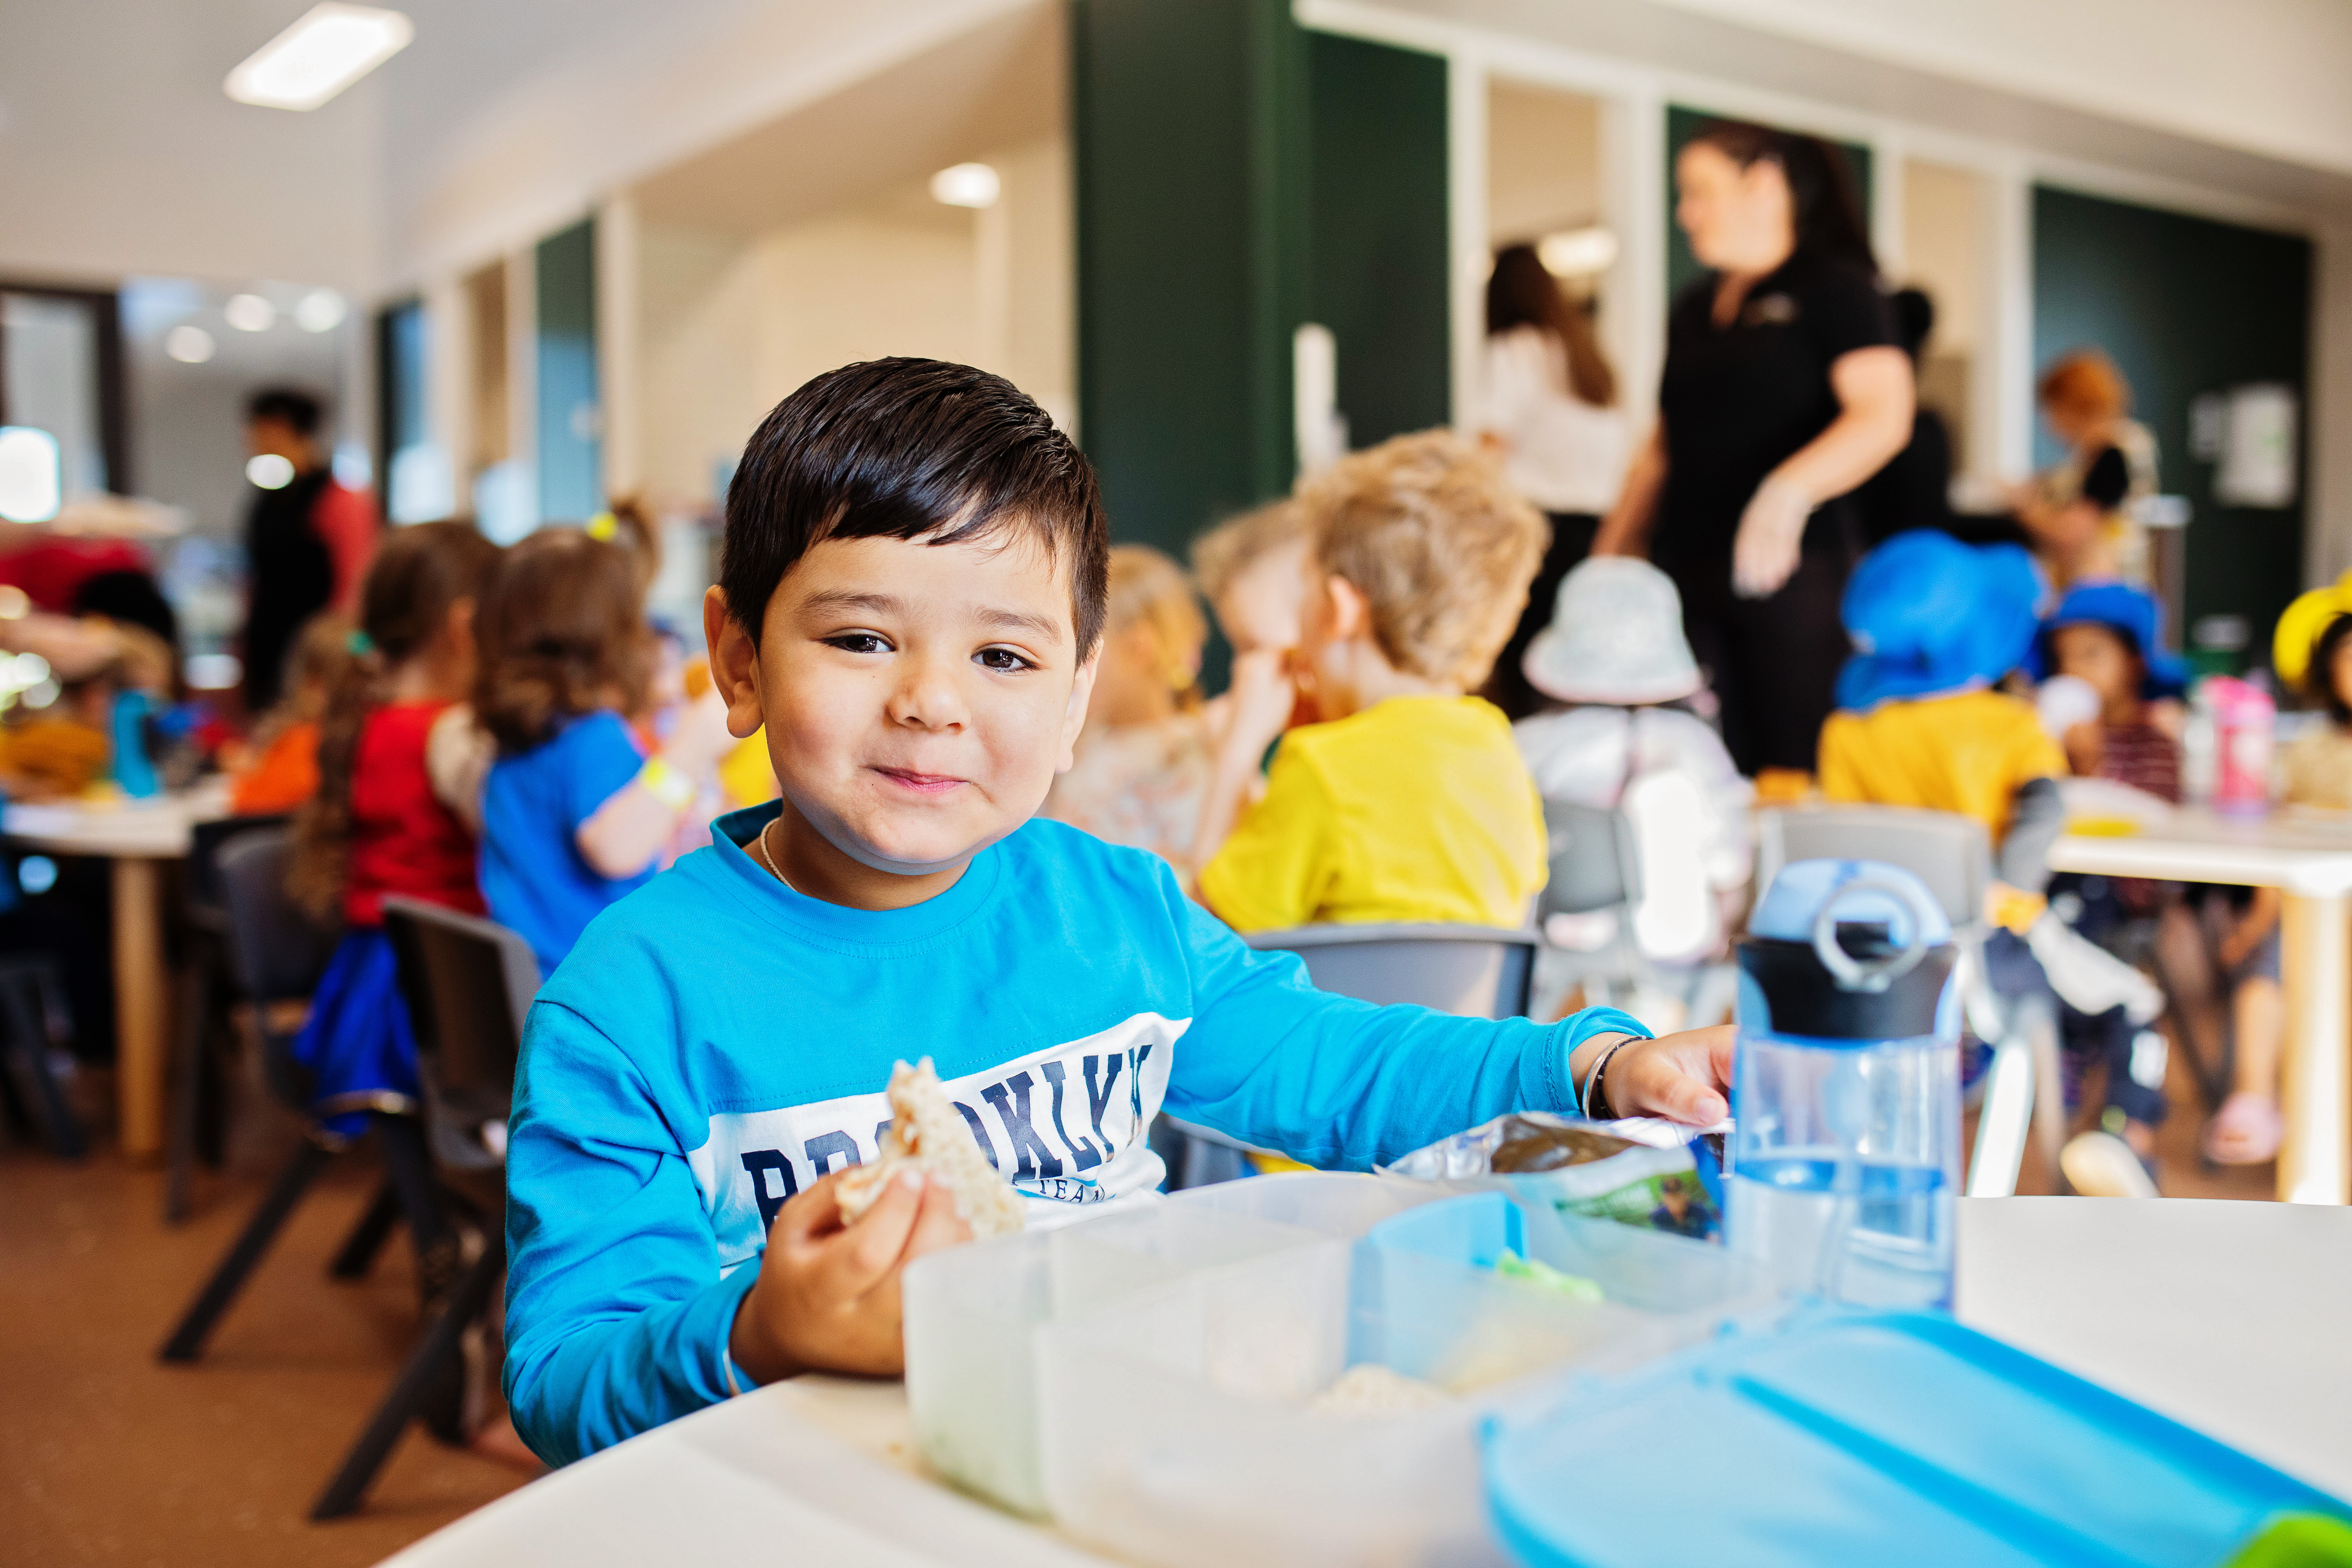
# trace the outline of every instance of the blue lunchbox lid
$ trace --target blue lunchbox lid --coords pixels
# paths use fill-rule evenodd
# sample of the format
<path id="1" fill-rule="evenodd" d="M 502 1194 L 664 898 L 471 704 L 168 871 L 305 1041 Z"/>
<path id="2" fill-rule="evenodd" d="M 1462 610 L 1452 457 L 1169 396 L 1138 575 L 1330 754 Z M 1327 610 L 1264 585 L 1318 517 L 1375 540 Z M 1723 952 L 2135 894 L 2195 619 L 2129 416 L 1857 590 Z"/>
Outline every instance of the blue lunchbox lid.
<path id="1" fill-rule="evenodd" d="M 2211 1568 L 2283 1510 L 2352 1518 L 2345 1504 L 2204 1436 L 1939 1314 L 1865 1312 L 1811 1305 L 1766 1331 L 1738 1331 L 1618 1381 L 1580 1384 L 1540 1415 L 1487 1424 L 1483 1457 L 1489 1507 L 1499 1539 L 1527 1568 L 1629 1568 L 1656 1564 L 1738 1564 L 1741 1568 L 2063 1564 L 2116 1568 Z"/>

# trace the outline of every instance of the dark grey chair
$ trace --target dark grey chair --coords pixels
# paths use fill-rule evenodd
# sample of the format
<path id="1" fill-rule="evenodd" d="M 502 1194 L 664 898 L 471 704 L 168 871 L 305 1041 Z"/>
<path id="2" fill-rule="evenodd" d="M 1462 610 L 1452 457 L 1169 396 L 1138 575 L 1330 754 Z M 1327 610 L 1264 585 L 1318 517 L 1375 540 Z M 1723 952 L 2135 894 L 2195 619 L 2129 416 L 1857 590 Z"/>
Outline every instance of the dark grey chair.
<path id="1" fill-rule="evenodd" d="M 227 1026 L 231 1008 L 246 998 L 232 950 L 230 918 L 219 860 L 234 842 L 252 833 L 286 830 L 289 820 L 283 815 L 251 815 L 194 824 L 181 903 L 186 944 L 173 1068 L 173 1098 L 163 1218 L 167 1224 L 183 1224 L 191 1211 L 194 1167 L 199 1160 L 216 1170 L 223 1160 L 226 1115 L 226 1047 L 234 1038 Z"/>
<path id="2" fill-rule="evenodd" d="M 17 952 L 0 959 L 0 1109 L 19 1138 L 30 1139 L 37 1131 L 55 1156 L 76 1161 L 87 1153 L 87 1137 L 69 1102 L 50 1053 L 70 1044 L 72 1033 L 64 984 L 56 959 L 47 952 Z M 12 865 L 0 857 L 0 876 L 14 874 Z"/>
<path id="3" fill-rule="evenodd" d="M 1497 1018 L 1526 1016 L 1539 936 L 1533 931 L 1459 924 L 1382 923 L 1312 925 L 1248 934 L 1244 939 L 1252 948 L 1297 952 L 1317 989 L 1382 1005 L 1412 1004 L 1465 1016 Z"/>
<path id="4" fill-rule="evenodd" d="M 468 1333 L 478 1331 L 505 1266 L 503 1219 L 506 1128 L 524 1019 L 541 978 L 529 942 L 510 929 L 411 899 L 392 896 L 382 908 L 415 1035 L 425 1101 L 425 1147 L 460 1235 L 460 1269 L 399 1374 L 311 1511 L 317 1521 L 354 1512 L 381 1465 L 411 1420 L 422 1417 L 446 1439 L 462 1439 L 470 1392 L 466 1365 Z"/>
<path id="5" fill-rule="evenodd" d="M 231 972 L 251 1010 L 266 1079 L 280 1100 L 309 1115 L 312 1085 L 289 1053 L 296 1035 L 273 1024 L 274 1004 L 300 1003 L 311 995 L 340 937 L 337 929 L 312 917 L 289 896 L 284 884 L 292 852 L 290 834 L 281 826 L 247 831 L 222 847 L 216 858 Z M 276 1238 L 285 1221 L 327 1164 L 349 1144 L 315 1121 L 238 1237 L 158 1352 L 166 1363 L 199 1360 L 210 1333 Z M 422 1255 L 439 1233 L 438 1213 L 417 1118 L 385 1106 L 370 1116 L 387 1165 L 384 1183 L 330 1266 L 334 1278 L 363 1277 L 395 1223 L 405 1218 Z"/>

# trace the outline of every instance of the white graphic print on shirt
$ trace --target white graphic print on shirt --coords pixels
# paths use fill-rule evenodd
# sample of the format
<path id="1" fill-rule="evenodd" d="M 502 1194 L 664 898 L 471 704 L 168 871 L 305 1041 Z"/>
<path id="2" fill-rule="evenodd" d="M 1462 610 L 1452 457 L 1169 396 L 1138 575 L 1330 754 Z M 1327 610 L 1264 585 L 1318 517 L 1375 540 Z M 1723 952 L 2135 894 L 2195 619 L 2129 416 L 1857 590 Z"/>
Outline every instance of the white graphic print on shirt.
<path id="1" fill-rule="evenodd" d="M 1163 1171 L 1143 1137 L 1166 1092 L 1172 1046 L 1190 1023 L 1141 1012 L 1091 1037 L 1050 1047 L 942 1084 L 988 1159 L 1029 1198 L 1068 1203 L 1098 1202 L 1156 1187 Z M 884 1091 L 798 1106 L 711 1116 L 709 1141 L 688 1155 L 716 1233 L 722 1274 L 761 1252 L 774 1215 L 784 1201 L 833 1170 L 875 1159 L 892 1115 Z"/>

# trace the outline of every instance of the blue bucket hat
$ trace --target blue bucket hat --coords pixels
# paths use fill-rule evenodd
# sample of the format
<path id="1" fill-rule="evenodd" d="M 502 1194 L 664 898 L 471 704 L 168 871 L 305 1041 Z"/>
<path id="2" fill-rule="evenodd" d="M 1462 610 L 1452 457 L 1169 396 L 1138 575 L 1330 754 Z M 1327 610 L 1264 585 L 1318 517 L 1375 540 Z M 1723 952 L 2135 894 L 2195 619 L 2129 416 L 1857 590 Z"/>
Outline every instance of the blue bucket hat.
<path id="1" fill-rule="evenodd" d="M 2033 643 L 2027 668 L 2037 681 L 2045 679 L 2055 669 L 2054 632 L 2066 626 L 2088 624 L 2105 626 L 2121 635 L 2142 658 L 2145 669 L 2141 696 L 2150 700 L 2177 697 L 2186 691 L 2189 671 L 2184 658 L 2162 647 L 2162 608 L 2147 592 L 2118 581 L 2082 584 L 2071 589 L 2042 625 Z"/>
<path id="2" fill-rule="evenodd" d="M 1899 534 L 1873 551 L 1857 565 L 1845 589 L 1841 616 L 1857 650 L 1840 672 L 1835 699 L 1842 709 L 1863 710 L 1892 699 L 1920 697 L 1990 685 L 2023 663 L 2032 652 L 2044 585 L 2039 570 L 2024 549 L 2011 543 L 1970 546 L 1940 531 L 1920 528 Z"/>

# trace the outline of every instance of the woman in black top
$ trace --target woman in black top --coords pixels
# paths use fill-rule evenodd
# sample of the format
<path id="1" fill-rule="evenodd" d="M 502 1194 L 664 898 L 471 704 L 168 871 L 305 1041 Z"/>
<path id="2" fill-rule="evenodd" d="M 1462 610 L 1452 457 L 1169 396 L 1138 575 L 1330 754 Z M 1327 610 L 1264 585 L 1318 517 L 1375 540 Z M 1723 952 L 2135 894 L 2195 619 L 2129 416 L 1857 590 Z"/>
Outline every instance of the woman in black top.
<path id="1" fill-rule="evenodd" d="M 1851 650 L 1838 615 L 1844 578 L 1859 546 L 1859 526 L 1847 496 L 1908 441 L 1914 404 L 1911 366 L 1897 346 L 1843 160 L 1817 139 L 1720 121 L 1689 143 L 1677 159 L 1678 217 L 1699 260 L 1715 270 L 1676 299 L 1670 318 L 1657 428 L 1631 468 L 1621 500 L 1603 524 L 1594 552 L 1647 553 L 1678 583 L 1693 650 L 1712 673 L 1727 748 L 1744 773 L 1778 768 L 1810 773 L 1839 668 Z"/>

